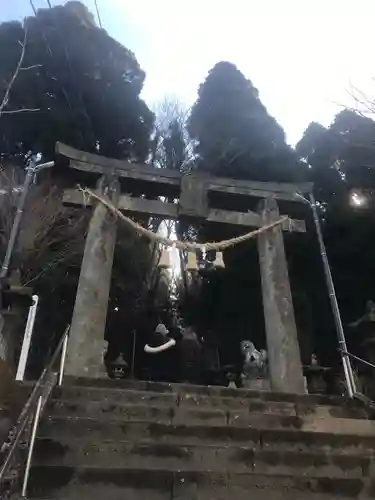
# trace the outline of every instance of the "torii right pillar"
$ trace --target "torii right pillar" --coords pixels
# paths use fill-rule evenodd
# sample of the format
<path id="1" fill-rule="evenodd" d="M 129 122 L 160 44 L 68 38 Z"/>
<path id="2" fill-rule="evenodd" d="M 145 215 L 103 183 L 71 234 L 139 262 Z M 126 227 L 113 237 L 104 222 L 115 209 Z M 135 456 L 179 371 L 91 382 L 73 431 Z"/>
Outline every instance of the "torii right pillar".
<path id="1" fill-rule="evenodd" d="M 299 345 L 286 259 L 281 224 L 271 229 L 262 233 L 258 237 L 258 247 L 261 277 L 263 302 L 267 343 L 268 350 L 271 390 L 277 392 L 301 394 L 306 393 L 305 389 Z M 275 200 L 267 197 L 258 204 L 258 211 L 261 217 L 262 227 L 280 219 L 278 206 Z"/>

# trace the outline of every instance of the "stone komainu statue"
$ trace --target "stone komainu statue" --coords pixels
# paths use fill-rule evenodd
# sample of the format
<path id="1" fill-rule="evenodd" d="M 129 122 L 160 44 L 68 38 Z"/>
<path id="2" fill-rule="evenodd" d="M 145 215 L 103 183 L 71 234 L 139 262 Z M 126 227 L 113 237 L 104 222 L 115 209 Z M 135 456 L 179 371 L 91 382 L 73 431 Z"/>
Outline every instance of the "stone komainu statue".
<path id="1" fill-rule="evenodd" d="M 241 343 L 241 351 L 244 357 L 243 369 L 243 373 L 246 378 L 263 377 L 267 376 L 268 361 L 268 357 L 267 352 L 262 348 L 259 352 L 255 347 L 255 346 L 251 341 L 247 340 L 243 340 Z"/>

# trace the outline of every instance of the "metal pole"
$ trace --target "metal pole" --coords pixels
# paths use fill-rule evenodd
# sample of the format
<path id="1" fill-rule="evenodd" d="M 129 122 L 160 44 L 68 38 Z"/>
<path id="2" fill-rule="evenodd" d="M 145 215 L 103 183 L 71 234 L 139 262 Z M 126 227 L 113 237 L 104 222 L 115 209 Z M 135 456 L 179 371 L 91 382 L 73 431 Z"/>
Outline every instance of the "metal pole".
<path id="1" fill-rule="evenodd" d="M 23 498 L 26 498 L 29 475 L 32 457 L 35 441 L 37 431 L 39 422 L 42 404 L 42 396 L 39 396 L 37 405 L 34 418 L 32 432 L 29 445 L 28 452 L 27 460 L 24 477 L 22 489 L 22 493 L 21 494 Z"/>
<path id="2" fill-rule="evenodd" d="M 62 385 L 64 370 L 66 356 L 67 350 L 68 340 L 69 336 L 67 331 L 63 342 L 61 357 L 60 362 L 60 368 L 58 382 L 58 386 Z"/>
<path id="3" fill-rule="evenodd" d="M 26 172 L 26 175 L 21 194 L 19 200 L 15 217 L 13 223 L 4 259 L 0 272 L 0 279 L 5 278 L 8 272 L 11 259 L 17 238 L 19 230 L 25 204 L 29 188 L 33 180 L 34 176 L 34 171 L 33 167 L 29 167 Z"/>
<path id="4" fill-rule="evenodd" d="M 13 223 L 4 260 L 0 272 L 0 280 L 4 279 L 7 275 L 11 259 L 18 235 L 23 214 L 28 191 L 36 173 L 40 170 L 54 166 L 54 162 L 53 161 L 38 165 L 31 164 L 26 170 L 26 175 L 21 194 L 17 207 L 17 211 Z"/>
<path id="5" fill-rule="evenodd" d="M 16 376 L 16 380 L 23 381 L 28 358 L 31 341 L 36 315 L 39 299 L 37 295 L 32 295 L 33 302 L 34 303 L 30 306 L 26 325 L 25 330 L 23 342 L 20 356 Z"/>
<path id="6" fill-rule="evenodd" d="M 135 358 L 136 340 L 136 330 L 133 330 L 133 342 L 132 357 L 131 374 L 131 378 L 134 379 Z"/>
<path id="7" fill-rule="evenodd" d="M 329 293 L 329 296 L 334 317 L 337 335 L 341 354 L 347 387 L 349 397 L 352 398 L 356 391 L 355 383 L 351 365 L 348 356 L 343 352 L 347 352 L 347 347 L 340 313 L 329 263 L 324 243 L 314 195 L 310 192 L 310 203 L 316 228 L 324 270 L 327 285 Z"/>

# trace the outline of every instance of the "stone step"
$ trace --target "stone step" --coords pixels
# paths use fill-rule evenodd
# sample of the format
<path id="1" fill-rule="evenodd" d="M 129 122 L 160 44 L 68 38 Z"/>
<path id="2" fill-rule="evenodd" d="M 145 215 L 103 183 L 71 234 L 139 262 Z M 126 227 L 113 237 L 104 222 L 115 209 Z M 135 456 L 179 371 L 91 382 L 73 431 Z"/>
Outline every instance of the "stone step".
<path id="1" fill-rule="evenodd" d="M 37 438 L 33 464 L 80 467 L 89 466 L 113 468 L 124 467 L 140 469 L 200 470 L 243 472 L 255 472 L 266 474 L 324 477 L 367 477 L 375 471 L 374 462 L 374 454 L 371 452 L 359 454 L 343 454 L 331 452 L 318 452 L 291 450 L 260 449 L 256 447 L 230 444 L 225 445 L 172 443 L 150 441 L 104 441 L 100 443 L 87 437 L 83 439 L 67 439 L 61 436 L 59 439 Z"/>
<path id="2" fill-rule="evenodd" d="M 120 440 L 133 441 L 146 439 L 158 442 L 171 443 L 177 442 L 187 444 L 231 444 L 241 444 L 266 449 L 318 451 L 340 450 L 344 453 L 361 453 L 365 450 L 375 450 L 375 434 L 361 435 L 357 433 L 338 434 L 333 432 L 324 432 L 301 430 L 293 428 L 265 428 L 235 425 L 173 424 L 167 423 L 126 421 L 122 419 L 103 419 L 83 417 L 45 417 L 41 422 L 38 435 L 42 437 L 58 439 L 62 436 L 67 439 L 88 436 L 94 441 L 100 443 L 106 440 L 116 441 Z"/>
<path id="3" fill-rule="evenodd" d="M 352 400 L 339 396 L 335 396 L 279 393 L 264 391 L 258 391 L 246 389 L 236 389 L 219 386 L 209 386 L 186 384 L 180 384 L 160 383 L 127 379 L 123 380 L 114 380 L 106 378 L 99 379 L 64 377 L 64 383 L 63 390 L 68 386 L 96 388 L 115 389 L 125 389 L 137 391 L 148 391 L 162 393 L 177 393 L 181 395 L 188 394 L 204 395 L 211 397 L 222 397 L 260 399 L 264 401 L 268 401 L 298 403 L 303 403 L 311 405 L 319 405 L 342 406 L 344 403 L 350 406 L 359 408 L 363 407 L 363 402 L 356 400 Z"/>
<path id="4" fill-rule="evenodd" d="M 45 416 L 86 417 L 111 420 L 120 418 L 127 422 L 131 421 L 146 422 L 170 423 L 175 425 L 184 424 L 188 425 L 199 424 L 222 426 L 228 425 L 232 426 L 281 429 L 290 428 L 318 432 L 366 435 L 370 436 L 375 435 L 375 420 L 370 420 L 332 417 L 327 407 L 318 407 L 313 413 L 299 409 L 297 413 L 301 416 L 296 416 L 279 413 L 271 413 L 270 407 L 267 412 L 259 412 L 259 406 L 253 410 L 253 405 L 243 406 L 241 410 L 227 409 L 220 407 L 201 406 L 182 403 L 173 406 L 144 404 L 116 404 L 111 401 L 71 400 L 67 401 L 59 400 L 51 400 L 48 404 Z"/>
<path id="5" fill-rule="evenodd" d="M 248 409 L 252 412 L 265 414 L 272 413 L 293 416 L 302 416 L 311 415 L 329 417 L 363 419 L 369 418 L 369 412 L 362 406 L 352 401 L 340 406 L 336 404 L 314 404 L 309 400 L 304 399 L 299 402 L 267 400 L 266 393 L 243 391 L 233 391 L 236 396 L 227 396 L 209 395 L 202 393 L 188 392 L 191 387 L 195 390 L 196 386 L 177 386 L 175 391 L 162 393 L 157 391 L 99 387 L 69 386 L 55 389 L 53 397 L 57 399 L 77 401 L 107 401 L 117 405 L 123 403 L 135 403 L 169 406 L 187 406 L 212 407 L 224 410 L 237 410 Z M 154 386 L 149 384 L 149 388 Z M 342 404 L 346 400 L 341 400 Z"/>
<path id="6" fill-rule="evenodd" d="M 370 498 L 374 491 L 371 481 L 361 478 L 300 477 L 284 475 L 268 475 L 251 472 L 244 473 L 203 471 L 197 470 L 182 471 L 163 469 L 146 469 L 90 467 L 38 466 L 33 466 L 30 475 L 28 498 L 49 499 L 90 500 L 94 498 L 109 500 L 216 500 L 239 500 L 251 499 L 260 500 L 324 500 L 358 498 Z"/>
<path id="7" fill-rule="evenodd" d="M 71 400 L 67 401 L 54 399 L 48 403 L 44 414 L 48 416 L 85 417 L 105 419 L 121 418 L 125 421 L 140 421 L 159 422 L 176 424 L 184 424 L 229 425 L 242 425 L 265 428 L 301 428 L 304 420 L 300 417 L 275 413 L 261 413 L 257 408 L 254 413 L 251 406 L 240 410 L 228 410 L 217 407 L 187 405 L 183 404 L 170 406 L 166 405 L 140 404 L 116 404 L 111 401 Z"/>
<path id="8" fill-rule="evenodd" d="M 94 401 L 107 401 L 115 404 L 130 403 L 136 404 L 140 403 L 156 405 L 176 406 L 179 402 L 179 397 L 177 392 L 163 393 L 151 391 L 141 391 L 130 389 L 95 387 L 75 386 L 56 387 L 52 394 L 53 399 L 57 399 L 77 401 L 77 400 Z"/>
<path id="9" fill-rule="evenodd" d="M 110 420 L 120 418 L 124 421 L 168 423 L 176 425 L 183 424 L 188 425 L 201 424 L 219 426 L 244 426 L 264 429 L 268 428 L 277 429 L 299 429 L 308 431 L 349 434 L 375 435 L 375 420 L 366 420 L 338 418 L 332 418 L 319 412 L 299 417 L 279 414 L 254 412 L 247 410 L 225 410 L 217 408 L 204 407 L 194 407 L 181 405 L 172 407 L 147 405 L 127 404 L 116 405 L 112 402 L 90 401 L 71 401 L 51 400 L 44 413 L 48 416 L 77 417 L 86 417 Z"/>
<path id="10" fill-rule="evenodd" d="M 287 415 L 296 415 L 296 403 L 265 401 L 259 398 L 223 397 L 192 394 L 174 392 L 168 393 L 161 393 L 149 391 L 139 391 L 126 389 L 112 388 L 99 388 L 72 386 L 55 389 L 53 396 L 55 399 L 72 400 L 110 401 L 116 404 L 123 403 L 143 403 L 157 405 L 163 405 L 174 406 L 185 405 L 211 407 L 221 408 L 225 410 L 232 409 L 246 409 L 251 407 L 252 411 L 256 411 L 264 413 L 279 413 Z M 353 409 L 360 411 L 360 409 Z"/>

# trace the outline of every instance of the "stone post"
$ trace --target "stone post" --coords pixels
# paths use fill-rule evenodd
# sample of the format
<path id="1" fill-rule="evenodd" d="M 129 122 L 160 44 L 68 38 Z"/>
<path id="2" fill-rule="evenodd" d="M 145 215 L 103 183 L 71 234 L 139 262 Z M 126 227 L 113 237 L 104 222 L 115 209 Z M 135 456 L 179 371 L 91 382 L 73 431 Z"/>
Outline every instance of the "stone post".
<path id="1" fill-rule="evenodd" d="M 68 346 L 65 372 L 67 376 L 98 378 L 106 376 L 103 358 L 105 346 L 104 337 L 111 280 L 112 268 L 117 228 L 117 220 L 104 205 L 98 202 L 94 208 L 88 230 L 73 314 Z M 118 180 L 114 177 L 110 178 L 102 177 L 99 182 L 99 192 L 117 205 L 120 190 Z"/>
<path id="2" fill-rule="evenodd" d="M 305 390 L 298 339 L 293 307 L 281 225 L 258 235 L 258 247 L 261 277 L 263 302 L 271 384 L 271 390 L 278 392 L 302 394 Z M 270 224 L 280 218 L 277 202 L 271 198 L 266 198 L 259 203 L 258 208 L 262 221 L 262 225 Z"/>

